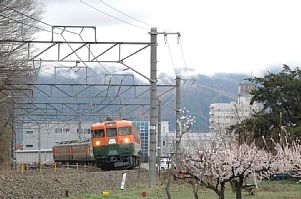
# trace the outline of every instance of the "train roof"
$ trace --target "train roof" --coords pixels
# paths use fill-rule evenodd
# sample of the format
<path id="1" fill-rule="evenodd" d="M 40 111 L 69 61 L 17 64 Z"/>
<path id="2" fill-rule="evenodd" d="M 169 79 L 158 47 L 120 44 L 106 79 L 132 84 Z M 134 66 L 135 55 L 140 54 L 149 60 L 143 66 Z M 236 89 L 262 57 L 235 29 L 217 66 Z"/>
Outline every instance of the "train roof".
<path id="1" fill-rule="evenodd" d="M 54 146 L 55 144 L 55 146 L 64 145 L 69 145 L 76 144 L 74 145 L 81 144 L 89 143 L 91 141 L 88 139 L 84 140 L 75 140 L 65 141 L 55 142 Z"/>
<path id="2" fill-rule="evenodd" d="M 117 127 L 124 126 L 132 126 L 132 122 L 127 120 L 116 120 L 114 121 L 109 121 L 97 123 L 91 125 L 91 128 L 103 127 L 107 126 L 105 127 L 111 127 L 110 123 L 111 124 L 114 124 L 111 126 L 119 126 Z"/>

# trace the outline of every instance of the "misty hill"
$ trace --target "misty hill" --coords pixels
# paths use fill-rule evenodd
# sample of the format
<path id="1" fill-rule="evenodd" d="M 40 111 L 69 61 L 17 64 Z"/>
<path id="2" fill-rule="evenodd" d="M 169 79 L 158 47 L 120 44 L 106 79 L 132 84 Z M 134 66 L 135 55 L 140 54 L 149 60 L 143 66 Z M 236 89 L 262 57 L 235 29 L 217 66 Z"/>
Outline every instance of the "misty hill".
<path id="1" fill-rule="evenodd" d="M 182 81 L 181 94 L 182 92 L 182 107 L 184 107 L 190 111 L 191 115 L 196 117 L 197 122 L 194 126 L 195 131 L 201 132 L 208 131 L 209 119 L 209 105 L 212 103 L 218 103 L 235 101 L 237 100 L 238 86 L 247 76 L 242 74 L 217 74 L 213 76 L 197 75 L 193 77 L 194 81 Z M 84 74 L 79 73 L 75 76 L 66 78 L 66 75 L 54 77 L 50 75 L 40 75 L 37 79 L 37 83 L 71 83 L 82 82 Z M 162 120 L 166 120 L 170 121 L 171 127 L 170 125 L 171 130 L 175 130 L 175 111 L 171 108 L 163 103 L 161 106 Z M 165 95 L 160 99 L 164 101 L 175 108 L 175 88 L 174 90 Z M 175 84 L 175 78 L 172 78 L 165 74 L 160 74 L 159 79 L 159 84 Z M 101 83 L 100 79 L 102 79 L 102 83 L 108 83 L 108 77 L 105 81 L 102 74 L 98 74 L 93 78 L 88 80 L 90 82 Z M 147 117 L 143 117 L 139 112 L 126 117 L 129 119 L 138 120 L 147 119 Z M 136 99 L 135 103 L 140 102 L 148 103 L 149 99 L 149 92 L 146 92 L 143 97 Z M 52 98 L 40 98 L 36 95 L 35 101 L 40 102 L 53 102 Z M 133 84 L 132 77 L 124 77 L 122 84 Z M 124 98 L 129 98 L 133 93 L 134 91 L 130 91 L 123 94 Z M 134 84 L 148 84 L 136 78 L 135 77 Z M 55 90 L 50 91 L 57 96 L 63 95 L 61 91 Z M 110 81 L 117 84 L 120 80 L 115 80 L 111 78 Z M 142 93 L 143 92 L 139 87 L 134 92 Z M 106 95 L 115 95 L 111 89 Z M 83 94 L 89 95 L 88 91 L 83 91 Z M 71 92 L 73 91 L 68 91 L 66 86 L 63 91 Z M 77 99 L 79 103 L 82 99 Z M 110 109 L 114 109 L 114 107 L 109 107 Z M 114 91 L 116 94 L 116 89 Z"/>
<path id="2" fill-rule="evenodd" d="M 240 74 L 217 74 L 211 77 L 203 75 L 199 75 L 192 77 L 195 81 L 193 84 L 189 83 L 184 84 L 181 89 L 182 95 L 182 107 L 184 107 L 190 111 L 191 115 L 195 116 L 197 121 L 193 128 L 197 131 L 200 132 L 208 131 L 209 121 L 209 105 L 212 103 L 226 103 L 237 100 L 238 84 L 242 82 L 247 76 Z M 169 118 L 168 117 L 171 113 L 166 109 L 163 114 L 163 119 Z M 173 119 L 171 122 L 172 127 L 176 126 Z M 175 100 L 173 103 L 175 104 Z"/>

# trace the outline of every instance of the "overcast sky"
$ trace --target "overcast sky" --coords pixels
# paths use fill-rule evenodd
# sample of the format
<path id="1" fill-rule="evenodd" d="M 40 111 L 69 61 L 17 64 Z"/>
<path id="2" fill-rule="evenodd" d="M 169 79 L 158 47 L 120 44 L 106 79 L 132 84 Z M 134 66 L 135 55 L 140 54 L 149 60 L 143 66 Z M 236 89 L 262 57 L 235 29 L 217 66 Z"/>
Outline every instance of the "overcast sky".
<path id="1" fill-rule="evenodd" d="M 108 7 L 105 3 L 123 12 L 132 17 L 158 28 L 161 31 L 180 32 L 182 47 L 185 59 L 183 59 L 181 47 L 174 36 L 168 37 L 169 49 L 162 36 L 159 36 L 158 57 L 158 72 L 179 73 L 185 66 L 191 72 L 209 75 L 222 72 L 232 73 L 259 74 L 270 67 L 279 66 L 284 63 L 293 66 L 298 66 L 301 62 L 301 28 L 300 24 L 301 14 L 300 10 L 301 2 L 297 0 L 183 0 L 104 0 L 68 0 L 41 0 L 45 5 L 44 21 L 53 25 L 92 25 L 98 27 L 98 41 L 149 41 L 148 33 L 150 26 L 138 22 Z M 113 17 L 106 16 L 101 11 L 108 13 Z M 93 9 L 86 4 L 93 6 L 100 11 Z M 117 21 L 114 17 L 126 22 Z"/>

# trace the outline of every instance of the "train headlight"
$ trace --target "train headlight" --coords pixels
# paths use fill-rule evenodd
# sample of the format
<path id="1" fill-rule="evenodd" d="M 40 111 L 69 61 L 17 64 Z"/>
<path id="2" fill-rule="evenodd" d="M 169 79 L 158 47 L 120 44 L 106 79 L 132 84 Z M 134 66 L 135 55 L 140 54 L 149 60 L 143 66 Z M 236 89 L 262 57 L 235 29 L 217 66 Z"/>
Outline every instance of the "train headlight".
<path id="1" fill-rule="evenodd" d="M 130 139 L 126 138 L 124 139 L 125 143 L 128 143 L 130 141 L 128 140 Z"/>
<path id="2" fill-rule="evenodd" d="M 96 146 L 98 146 L 100 145 L 100 141 L 96 141 L 95 145 L 96 143 Z"/>

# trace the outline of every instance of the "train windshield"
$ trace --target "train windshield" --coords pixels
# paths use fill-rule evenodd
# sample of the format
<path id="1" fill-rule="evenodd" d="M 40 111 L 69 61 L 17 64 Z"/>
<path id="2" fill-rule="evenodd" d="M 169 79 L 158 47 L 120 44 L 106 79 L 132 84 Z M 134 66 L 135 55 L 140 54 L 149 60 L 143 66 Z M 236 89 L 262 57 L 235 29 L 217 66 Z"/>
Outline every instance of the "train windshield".
<path id="1" fill-rule="evenodd" d="M 121 136 L 130 135 L 131 133 L 131 128 L 129 127 L 120 127 L 119 130 L 119 136 Z"/>
<path id="2" fill-rule="evenodd" d="M 100 129 L 98 130 L 94 130 L 94 136 L 95 138 L 104 137 L 104 129 Z"/>
<path id="3" fill-rule="evenodd" d="M 108 137 L 112 137 L 117 135 L 117 129 L 115 128 L 107 128 L 106 131 L 106 136 Z"/>

